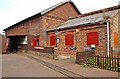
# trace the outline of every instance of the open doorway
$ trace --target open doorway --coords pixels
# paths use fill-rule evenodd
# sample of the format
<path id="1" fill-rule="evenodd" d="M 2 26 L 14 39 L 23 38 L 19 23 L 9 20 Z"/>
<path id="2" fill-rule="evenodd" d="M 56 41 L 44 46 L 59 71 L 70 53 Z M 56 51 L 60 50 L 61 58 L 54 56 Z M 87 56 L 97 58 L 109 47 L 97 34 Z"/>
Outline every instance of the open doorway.
<path id="1" fill-rule="evenodd" d="M 17 52 L 23 50 L 27 51 L 27 36 L 23 36 L 25 35 L 21 36 L 11 36 L 7 38 L 9 38 L 8 49 L 7 50 L 11 52 Z"/>

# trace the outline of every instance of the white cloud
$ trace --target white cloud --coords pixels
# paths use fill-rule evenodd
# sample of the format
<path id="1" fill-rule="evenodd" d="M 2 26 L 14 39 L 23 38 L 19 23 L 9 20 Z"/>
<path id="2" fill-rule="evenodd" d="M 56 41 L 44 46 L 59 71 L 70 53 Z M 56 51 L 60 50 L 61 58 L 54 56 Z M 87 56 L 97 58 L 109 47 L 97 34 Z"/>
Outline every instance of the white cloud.
<path id="1" fill-rule="evenodd" d="M 75 0 L 75 3 L 79 8 L 82 12 L 83 13 L 90 12 L 95 10 L 99 10 L 100 9 L 109 7 L 113 6 L 118 5 L 118 3 L 120 0 L 76 0 L 78 1 Z"/>

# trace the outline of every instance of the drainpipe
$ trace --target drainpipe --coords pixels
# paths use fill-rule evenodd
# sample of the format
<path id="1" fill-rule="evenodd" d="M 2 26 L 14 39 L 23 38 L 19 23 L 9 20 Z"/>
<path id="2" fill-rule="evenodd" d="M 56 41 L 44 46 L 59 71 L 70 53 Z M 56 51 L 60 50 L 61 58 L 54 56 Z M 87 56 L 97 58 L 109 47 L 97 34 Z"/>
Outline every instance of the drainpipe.
<path id="1" fill-rule="evenodd" d="M 120 53 L 120 8 L 118 10 L 118 56 Z M 118 7 L 120 7 L 120 1 L 118 3 Z"/>
<path id="2" fill-rule="evenodd" d="M 56 47 L 58 47 L 57 42 L 58 44 L 57 40 L 58 42 L 58 32 L 57 28 L 55 33 L 56 37 Z"/>
<path id="3" fill-rule="evenodd" d="M 110 25 L 110 23 L 108 19 L 107 21 L 107 54 L 109 58 L 110 54 L 110 38 L 109 40 L 110 36 L 110 29 L 109 31 L 110 27 L 109 29 Z"/>

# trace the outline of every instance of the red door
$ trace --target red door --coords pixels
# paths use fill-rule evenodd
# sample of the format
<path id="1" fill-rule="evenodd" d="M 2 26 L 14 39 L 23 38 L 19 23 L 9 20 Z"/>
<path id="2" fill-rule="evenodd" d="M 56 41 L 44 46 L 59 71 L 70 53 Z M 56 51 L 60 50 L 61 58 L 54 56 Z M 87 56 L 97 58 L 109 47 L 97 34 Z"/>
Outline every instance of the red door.
<path id="1" fill-rule="evenodd" d="M 99 43 L 98 36 L 98 32 L 90 32 L 92 33 L 88 33 L 87 36 L 87 45 L 93 45 L 91 44 L 98 45 Z"/>
<path id="2" fill-rule="evenodd" d="M 53 35 L 51 36 L 50 37 L 50 46 L 55 46 L 56 44 L 56 37 L 57 36 Z"/>
<path id="3" fill-rule="evenodd" d="M 68 46 L 73 46 L 74 44 L 74 38 L 73 34 L 67 34 L 65 37 L 65 45 Z"/>

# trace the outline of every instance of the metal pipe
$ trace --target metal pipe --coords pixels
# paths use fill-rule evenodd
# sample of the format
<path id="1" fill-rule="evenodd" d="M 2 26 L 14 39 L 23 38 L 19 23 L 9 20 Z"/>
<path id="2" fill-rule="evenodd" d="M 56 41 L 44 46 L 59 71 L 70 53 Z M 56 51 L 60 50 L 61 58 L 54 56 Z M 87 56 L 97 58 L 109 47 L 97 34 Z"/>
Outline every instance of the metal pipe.
<path id="1" fill-rule="evenodd" d="M 110 32 L 109 28 L 110 24 L 109 26 L 109 20 L 107 20 L 107 55 L 110 56 L 110 38 L 109 40 L 110 36 Z"/>

